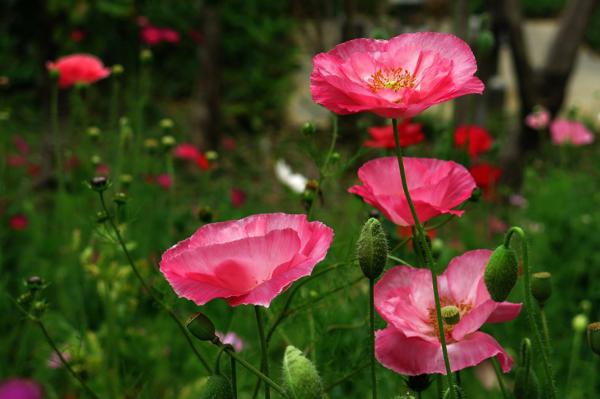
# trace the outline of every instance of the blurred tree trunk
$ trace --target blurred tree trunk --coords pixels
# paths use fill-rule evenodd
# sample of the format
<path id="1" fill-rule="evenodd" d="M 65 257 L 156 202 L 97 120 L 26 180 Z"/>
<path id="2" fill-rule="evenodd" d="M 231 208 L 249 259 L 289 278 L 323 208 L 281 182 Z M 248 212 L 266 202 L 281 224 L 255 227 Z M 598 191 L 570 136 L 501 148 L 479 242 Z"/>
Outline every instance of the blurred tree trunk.
<path id="1" fill-rule="evenodd" d="M 541 105 L 547 108 L 554 117 L 563 105 L 567 85 L 575 64 L 579 46 L 583 40 L 589 18 L 597 5 L 598 0 L 572 0 L 568 3 L 544 65 L 538 70 L 534 70 L 529 60 L 522 27 L 523 23 L 519 0 L 502 0 L 495 3 L 498 20 L 509 40 L 517 80 L 520 99 L 519 123 L 511 133 L 507 144 L 501 157 L 502 166 L 504 171 L 503 181 L 514 189 L 519 189 L 522 183 L 526 156 L 538 149 L 540 144 L 539 136 L 524 124 L 525 117 L 532 112 L 535 105 Z"/>
<path id="2" fill-rule="evenodd" d="M 221 109 L 220 105 L 222 80 L 220 51 L 221 47 L 221 32 L 220 13 L 218 2 L 208 2 L 203 10 L 202 35 L 204 39 L 200 58 L 201 67 L 196 92 L 196 99 L 192 108 L 193 141 L 198 144 L 212 148 L 217 148 L 220 143 L 220 136 L 222 123 L 221 118 Z"/>
<path id="3" fill-rule="evenodd" d="M 454 14 L 453 29 L 455 34 L 466 42 L 468 42 L 469 28 L 469 9 L 467 0 L 456 0 Z M 472 110 L 471 96 L 465 96 L 454 100 L 454 122 L 456 126 L 472 122 L 470 113 Z"/>

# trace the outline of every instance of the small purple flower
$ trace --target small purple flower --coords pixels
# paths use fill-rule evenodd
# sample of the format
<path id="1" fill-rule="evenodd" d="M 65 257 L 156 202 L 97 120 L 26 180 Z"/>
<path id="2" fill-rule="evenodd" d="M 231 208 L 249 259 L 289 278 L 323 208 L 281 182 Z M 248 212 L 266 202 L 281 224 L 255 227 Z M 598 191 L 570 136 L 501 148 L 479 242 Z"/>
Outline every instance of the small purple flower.
<path id="1" fill-rule="evenodd" d="M 41 385 L 35 381 L 30 379 L 16 378 L 10 378 L 0 382 L 0 399 L 41 399 L 45 396 Z"/>
<path id="2" fill-rule="evenodd" d="M 514 194 L 510 196 L 509 201 L 511 205 L 521 208 L 523 208 L 527 207 L 528 203 L 527 199 L 521 195 L 519 194 Z"/>
<path id="3" fill-rule="evenodd" d="M 225 334 L 219 331 L 214 332 L 218 338 L 225 344 L 227 344 L 232 345 L 236 352 L 239 352 L 243 350 L 244 346 L 245 346 L 243 341 L 236 333 L 232 332 L 228 332 Z"/>

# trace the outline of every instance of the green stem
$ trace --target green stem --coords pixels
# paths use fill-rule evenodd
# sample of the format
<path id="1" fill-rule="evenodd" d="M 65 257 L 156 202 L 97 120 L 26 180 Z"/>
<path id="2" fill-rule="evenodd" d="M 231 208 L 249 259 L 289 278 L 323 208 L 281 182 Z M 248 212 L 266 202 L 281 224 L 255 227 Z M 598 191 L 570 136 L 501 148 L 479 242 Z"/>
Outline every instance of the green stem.
<path id="1" fill-rule="evenodd" d="M 504 246 L 508 248 L 513 234 L 519 235 L 521 239 L 524 283 L 524 295 L 525 307 L 527 311 L 527 318 L 530 329 L 537 345 L 541 350 L 542 362 L 548 385 L 550 387 L 549 398 L 556 399 L 556 388 L 553 376 L 552 367 L 548 354 L 548 350 L 541 337 L 540 331 L 536 322 L 535 317 L 532 294 L 531 293 L 531 273 L 529 265 L 528 250 L 525 233 L 520 227 L 515 226 L 510 228 L 505 237 Z"/>
<path id="2" fill-rule="evenodd" d="M 542 327 L 542 331 L 545 344 L 548 349 L 548 355 L 552 354 L 552 349 L 551 345 L 549 329 L 545 311 L 543 307 L 539 307 L 540 312 L 540 316 Z"/>
<path id="3" fill-rule="evenodd" d="M 263 371 L 267 377 L 269 376 L 268 353 L 268 347 L 264 330 L 264 324 L 260 307 L 256 304 L 254 307 L 257 324 L 260 340 L 262 356 L 261 359 L 261 371 Z M 268 385 L 265 385 L 265 399 L 270 399 L 270 390 Z"/>
<path id="4" fill-rule="evenodd" d="M 370 320 L 371 360 L 370 358 L 371 366 L 371 373 L 372 395 L 372 399 L 377 399 L 377 387 L 376 370 L 375 347 L 375 315 L 374 292 L 374 279 L 370 277 L 369 282 L 369 298 L 370 302 L 369 307 Z"/>
<path id="5" fill-rule="evenodd" d="M 103 210 L 107 216 L 110 225 L 125 256 L 136 277 L 144 289 L 156 303 L 165 310 L 178 326 L 192 350 L 203 365 L 207 372 L 212 373 L 212 369 L 206 360 L 196 348 L 192 341 L 190 336 L 186 328 L 182 322 L 170 307 L 161 300 L 158 297 L 147 284 L 139 272 L 127 248 L 118 228 L 115 223 L 113 218 L 106 205 L 103 193 L 101 190 L 99 194 L 101 204 Z"/>
<path id="6" fill-rule="evenodd" d="M 113 74 L 111 77 L 112 81 L 112 85 L 110 105 L 109 125 L 111 130 L 114 132 L 114 137 L 118 138 L 118 120 L 119 106 L 120 84 L 120 77 Z"/>
<path id="7" fill-rule="evenodd" d="M 226 348 L 226 353 L 238 363 L 254 374 L 272 388 L 284 397 L 287 398 L 287 395 L 284 389 L 267 376 L 253 366 L 234 352 L 232 348 Z"/>
<path id="8" fill-rule="evenodd" d="M 395 256 L 391 255 L 388 254 L 387 258 L 395 262 L 397 262 L 403 265 L 412 267 L 409 263 L 402 259 Z"/>
<path id="9" fill-rule="evenodd" d="M 357 368 L 346 375 L 340 378 L 332 383 L 328 385 L 324 388 L 324 392 L 328 392 L 329 391 L 335 387 L 350 379 L 359 373 L 366 368 L 370 366 L 370 362 L 367 362 Z"/>
<path id="10" fill-rule="evenodd" d="M 53 350 L 58 356 L 61 362 L 65 367 L 71 375 L 74 378 L 78 381 L 84 390 L 90 397 L 95 399 L 99 399 L 99 397 L 72 368 L 68 361 L 64 357 L 47 330 L 44 325 L 42 321 L 38 319 L 34 319 L 36 323 L 39 327 L 44 335 L 46 340 Z"/>
<path id="11" fill-rule="evenodd" d="M 335 148 L 338 136 L 338 121 L 337 116 L 333 116 L 333 121 L 332 136 L 329 148 L 324 161 L 319 170 L 319 177 L 317 187 L 317 193 L 321 190 L 321 186 L 323 182 L 325 176 L 325 172 L 328 166 Z M 311 203 L 307 212 L 307 219 L 310 220 L 316 199 L 311 202 Z"/>
<path id="12" fill-rule="evenodd" d="M 230 357 L 231 377 L 231 381 L 233 393 L 233 399 L 237 399 L 237 379 L 236 366 L 236 362 L 235 358 L 231 357 Z"/>
<path id="13" fill-rule="evenodd" d="M 579 359 L 579 355 L 581 347 L 582 337 L 582 333 L 576 331 L 573 336 L 571 354 L 565 387 L 565 394 L 570 398 L 570 390 L 571 384 L 577 368 L 577 364 Z"/>
<path id="14" fill-rule="evenodd" d="M 439 335 L 446 372 L 447 383 L 450 389 L 451 399 L 456 399 L 456 394 L 453 388 L 453 378 L 448 353 L 441 312 L 441 306 L 435 268 L 435 263 L 429 246 L 425 238 L 425 232 L 416 212 L 408 187 L 405 170 L 403 162 L 402 150 L 399 141 L 399 137 L 397 125 L 397 119 L 392 119 L 392 123 L 394 135 L 396 152 L 403 190 L 411 212 L 419 241 L 425 252 L 426 260 L 431 272 L 432 284 L 436 309 L 436 313 Z"/>
<path id="15" fill-rule="evenodd" d="M 62 160 L 60 143 L 58 121 L 58 95 L 59 91 L 58 84 L 58 79 L 52 79 L 51 90 L 50 111 L 52 135 L 54 143 L 53 147 L 55 159 L 55 171 L 58 184 L 59 192 L 63 192 L 64 188 L 64 181 Z"/>
<path id="16" fill-rule="evenodd" d="M 495 357 L 491 359 L 494 371 L 496 375 L 498 383 L 504 399 L 510 399 L 510 397 L 507 391 L 505 386 L 497 359 Z"/>

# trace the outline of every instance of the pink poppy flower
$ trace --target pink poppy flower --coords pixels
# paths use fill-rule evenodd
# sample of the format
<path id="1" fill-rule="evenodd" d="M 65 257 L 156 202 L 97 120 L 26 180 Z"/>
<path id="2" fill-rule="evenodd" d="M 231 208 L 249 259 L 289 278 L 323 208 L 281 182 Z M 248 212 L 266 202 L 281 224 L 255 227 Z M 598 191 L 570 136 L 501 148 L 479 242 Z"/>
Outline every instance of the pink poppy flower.
<path id="1" fill-rule="evenodd" d="M 194 160 L 201 152 L 192 144 L 187 143 L 183 143 L 176 146 L 174 150 L 174 156 L 181 159 Z"/>
<path id="2" fill-rule="evenodd" d="M 225 334 L 219 331 L 216 331 L 215 334 L 221 341 L 222 343 L 232 345 L 235 351 L 238 352 L 242 351 L 245 345 L 242 339 L 234 332 L 228 332 Z"/>
<path id="3" fill-rule="evenodd" d="M 541 107 L 537 107 L 532 113 L 527 116 L 525 120 L 525 124 L 532 129 L 536 130 L 540 130 L 546 128 L 550 121 L 550 114 L 545 108 Z"/>
<path id="4" fill-rule="evenodd" d="M 475 125 L 462 125 L 456 128 L 454 135 L 454 143 L 457 148 L 463 148 L 468 147 L 467 152 L 471 158 L 475 158 L 484 153 L 490 150 L 493 142 L 493 140 L 489 133 L 482 127 Z"/>
<path id="5" fill-rule="evenodd" d="M 230 306 L 250 304 L 268 307 L 273 299 L 297 280 L 305 276 L 310 275 L 315 265 L 325 258 L 333 237 L 333 230 L 319 222 L 308 222 L 305 215 L 294 215 L 279 213 L 254 215 L 238 220 L 208 224 L 200 228 L 189 238 L 173 246 L 163 254 L 160 264 L 160 270 L 178 295 L 193 301 L 199 306 L 217 298 L 225 298 Z"/>
<path id="6" fill-rule="evenodd" d="M 142 27 L 140 33 L 140 37 L 143 42 L 147 45 L 152 46 L 159 44 L 163 40 L 162 33 L 161 29 L 155 26 L 151 25 L 146 25 Z"/>
<path id="7" fill-rule="evenodd" d="M 16 214 L 10 218 L 9 223 L 10 228 L 15 231 L 22 231 L 26 229 L 28 225 L 29 221 L 27 217 L 25 215 L 21 214 Z"/>
<path id="8" fill-rule="evenodd" d="M 313 101 L 338 114 L 350 114 L 360 112 L 371 112 L 386 118 L 405 118 L 414 116 L 432 106 L 466 94 L 483 93 L 484 85 L 480 80 L 473 76 L 477 69 L 475 57 L 467 44 L 454 35 L 430 32 L 402 34 L 389 40 L 355 39 L 338 45 L 329 52 L 317 54 L 313 59 L 313 70 L 311 76 L 311 90 Z"/>
<path id="9" fill-rule="evenodd" d="M 46 65 L 48 70 L 58 70 L 60 74 L 58 83 L 60 88 L 67 88 L 79 83 L 91 84 L 110 75 L 110 69 L 105 67 L 100 59 L 92 55 L 86 54 L 74 54 L 60 58 L 55 62 L 48 62 Z"/>
<path id="10" fill-rule="evenodd" d="M 557 145 L 568 143 L 577 146 L 589 144 L 594 141 L 594 135 L 587 129 L 583 123 L 564 119 L 557 119 L 552 122 L 550 129 L 552 142 Z"/>
<path id="11" fill-rule="evenodd" d="M 169 174 L 165 173 L 156 176 L 155 180 L 157 184 L 163 188 L 163 189 L 168 190 L 171 188 L 172 184 L 172 179 Z"/>
<path id="12" fill-rule="evenodd" d="M 9 154 L 7 157 L 6 161 L 8 165 L 15 168 L 25 166 L 28 162 L 26 157 L 22 155 L 14 154 Z"/>
<path id="13" fill-rule="evenodd" d="M 445 161 L 433 159 L 404 157 L 404 162 L 408 186 L 420 221 L 424 222 L 434 217 L 444 214 L 462 215 L 464 211 L 451 210 L 469 198 L 476 186 L 472 177 L 464 166 L 451 161 Z M 359 168 L 358 176 L 363 185 L 356 185 L 348 189 L 349 192 L 361 196 L 365 202 L 378 209 L 389 219 L 396 224 L 402 226 L 412 226 L 414 223 L 409 206 L 402 189 L 400 175 L 396 157 L 384 157 L 369 161 Z"/>
<path id="14" fill-rule="evenodd" d="M 386 328 L 376 332 L 376 357 L 382 365 L 404 375 L 432 374 L 436 373 L 445 374 L 445 370 L 437 323 L 430 270 L 398 266 L 385 273 L 375 288 L 375 306 L 379 314 L 388 324 Z M 478 330 L 486 322 L 495 323 L 513 320 L 519 313 L 522 305 L 508 302 L 499 303 L 492 300 L 488 292 L 483 279 L 486 264 L 491 254 L 490 250 L 476 250 L 467 252 L 451 261 L 446 271 L 438 277 L 438 281 L 442 306 L 456 305 L 460 313 L 460 321 L 454 325 L 445 324 L 444 329 L 452 371 L 456 371 L 479 364 L 486 359 L 496 356 L 504 372 L 509 372 L 513 361 L 494 338 Z"/>
<path id="15" fill-rule="evenodd" d="M 161 30 L 162 40 L 169 43 L 179 43 L 180 39 L 180 36 L 178 32 L 172 29 L 168 28 L 162 28 Z"/>
<path id="16" fill-rule="evenodd" d="M 26 140 L 21 136 L 15 135 L 17 136 L 13 136 L 13 142 L 17 150 L 20 154 L 25 156 L 29 154 L 30 150 L 30 148 Z"/>
<path id="17" fill-rule="evenodd" d="M 395 141 L 393 133 L 393 127 L 390 125 L 386 126 L 379 126 L 371 127 L 368 129 L 371 139 L 364 142 L 364 147 L 385 148 L 391 149 L 395 148 Z M 419 143 L 423 141 L 425 137 L 421 129 L 422 125 L 419 123 L 411 123 L 410 119 L 404 119 L 398 126 L 399 142 L 401 147 L 405 148 Z"/>
<path id="18" fill-rule="evenodd" d="M 110 174 L 110 167 L 106 164 L 101 164 L 97 166 L 95 170 L 95 174 L 98 176 L 103 176 L 108 177 Z"/>
<path id="19" fill-rule="evenodd" d="M 0 399 L 42 399 L 44 396 L 44 391 L 42 386 L 37 382 L 31 379 L 17 378 L 10 378 L 0 382 Z"/>
<path id="20" fill-rule="evenodd" d="M 86 35 L 84 31 L 80 29 L 76 29 L 72 31 L 71 31 L 69 35 L 70 40 L 76 43 L 78 43 L 84 40 Z"/>

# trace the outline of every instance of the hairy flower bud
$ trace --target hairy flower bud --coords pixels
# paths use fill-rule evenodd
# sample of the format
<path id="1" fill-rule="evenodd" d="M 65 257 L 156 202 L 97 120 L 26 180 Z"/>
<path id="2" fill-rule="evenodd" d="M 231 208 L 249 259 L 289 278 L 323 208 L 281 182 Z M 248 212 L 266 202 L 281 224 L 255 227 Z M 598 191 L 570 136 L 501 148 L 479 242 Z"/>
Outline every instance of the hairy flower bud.
<path id="1" fill-rule="evenodd" d="M 457 324 L 460 320 L 460 312 L 458 308 L 456 306 L 452 305 L 447 305 L 449 306 L 444 306 L 441 310 L 442 318 L 445 323 L 449 325 L 453 325 Z"/>
<path id="2" fill-rule="evenodd" d="M 302 126 L 301 131 L 301 133 L 306 136 L 312 136 L 316 132 L 316 128 L 314 124 L 311 122 L 307 122 Z"/>
<path id="3" fill-rule="evenodd" d="M 231 385 L 228 379 L 220 375 L 211 375 L 206 381 L 198 393 L 197 399 L 233 399 L 233 394 Z"/>
<path id="4" fill-rule="evenodd" d="M 422 375 L 409 376 L 407 380 L 407 384 L 408 388 L 415 392 L 422 392 L 426 390 L 431 384 L 432 380 L 428 374 L 420 374 Z"/>
<path id="5" fill-rule="evenodd" d="M 499 245 L 494 251 L 490 257 L 484 273 L 484 281 L 492 299 L 497 302 L 505 301 L 516 283 L 518 274 L 518 263 L 516 253 L 511 249 L 503 245 Z"/>
<path id="6" fill-rule="evenodd" d="M 543 307 L 545 303 L 550 297 L 552 293 L 552 289 L 551 274 L 548 272 L 538 272 L 532 274 L 531 285 L 531 292 L 533 296 L 537 301 L 540 307 Z"/>
<path id="7" fill-rule="evenodd" d="M 186 322 L 186 326 L 190 333 L 200 340 L 205 341 L 212 341 L 216 338 L 215 331 L 215 327 L 211 320 L 205 315 L 201 312 L 197 312 L 190 316 Z"/>
<path id="8" fill-rule="evenodd" d="M 380 275 L 384 268 L 387 260 L 388 250 L 388 245 L 384 230 L 378 219 L 370 218 L 363 226 L 360 236 L 357 243 L 357 256 L 359 264 L 364 275 L 370 279 L 375 279 Z"/>
<path id="9" fill-rule="evenodd" d="M 588 325 L 587 329 L 588 341 L 589 345 L 593 352 L 600 356 L 600 322 L 595 322 Z"/>
<path id="10" fill-rule="evenodd" d="M 321 380 L 316 369 L 310 360 L 304 356 L 300 350 L 292 346 L 288 346 L 285 352 L 283 362 L 283 372 L 284 388 L 291 399 L 321 399 L 323 395 L 323 388 Z"/>

